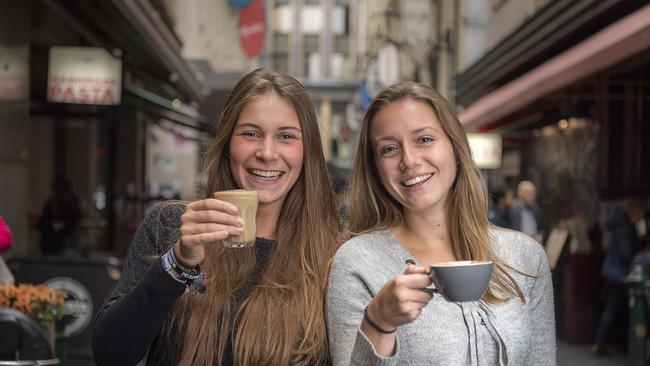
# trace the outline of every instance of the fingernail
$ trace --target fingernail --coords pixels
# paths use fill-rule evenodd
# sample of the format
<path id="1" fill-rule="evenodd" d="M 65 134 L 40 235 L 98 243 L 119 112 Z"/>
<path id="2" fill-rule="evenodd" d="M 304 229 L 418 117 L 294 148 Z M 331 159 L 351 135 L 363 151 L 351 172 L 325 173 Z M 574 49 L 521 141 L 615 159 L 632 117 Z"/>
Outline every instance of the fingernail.
<path id="1" fill-rule="evenodd" d="M 236 224 L 237 222 L 237 226 L 243 227 L 244 226 L 244 222 L 242 218 L 238 218 Z"/>
<path id="2" fill-rule="evenodd" d="M 235 231 L 238 235 L 243 233 L 243 228 L 236 228 Z"/>

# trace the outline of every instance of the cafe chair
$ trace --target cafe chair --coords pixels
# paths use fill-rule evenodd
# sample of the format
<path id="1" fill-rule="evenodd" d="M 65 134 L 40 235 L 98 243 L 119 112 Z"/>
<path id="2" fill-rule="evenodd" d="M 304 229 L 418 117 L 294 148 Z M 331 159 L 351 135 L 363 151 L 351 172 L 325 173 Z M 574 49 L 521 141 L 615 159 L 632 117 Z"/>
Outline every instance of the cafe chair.
<path id="1" fill-rule="evenodd" d="M 52 351 L 45 332 L 39 325 L 25 314 L 13 308 L 0 308 L 0 360 L 43 360 L 52 359 Z"/>

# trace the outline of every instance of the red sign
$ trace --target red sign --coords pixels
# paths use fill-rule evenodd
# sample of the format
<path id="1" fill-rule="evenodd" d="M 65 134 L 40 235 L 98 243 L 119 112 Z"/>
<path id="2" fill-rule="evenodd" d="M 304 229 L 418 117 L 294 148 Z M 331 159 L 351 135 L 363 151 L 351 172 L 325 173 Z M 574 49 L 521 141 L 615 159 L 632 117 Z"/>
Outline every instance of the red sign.
<path id="1" fill-rule="evenodd" d="M 47 100 L 67 103 L 88 104 L 113 105 L 119 104 L 119 95 L 114 91 L 117 81 L 113 79 L 107 79 L 88 77 L 81 78 L 69 77 L 58 77 L 54 76 L 48 78 L 48 85 Z"/>
<path id="2" fill-rule="evenodd" d="M 240 11 L 239 32 L 241 45 L 247 55 L 252 58 L 258 55 L 261 51 L 264 45 L 265 27 L 265 18 L 263 5 L 261 0 L 253 0 L 251 3 Z"/>

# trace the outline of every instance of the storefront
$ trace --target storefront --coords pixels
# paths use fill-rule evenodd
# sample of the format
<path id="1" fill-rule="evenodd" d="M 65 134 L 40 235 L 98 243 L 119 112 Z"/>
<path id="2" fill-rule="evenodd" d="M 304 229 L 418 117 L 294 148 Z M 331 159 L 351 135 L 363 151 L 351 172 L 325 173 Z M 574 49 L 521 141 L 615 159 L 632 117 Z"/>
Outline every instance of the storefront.
<path id="1" fill-rule="evenodd" d="M 37 228 L 45 206 L 54 189 L 62 190 L 78 211 L 75 234 L 65 239 L 62 249 L 51 252 L 58 255 L 125 256 L 132 235 L 149 202 L 163 196 L 189 199 L 193 197 L 200 150 L 213 133 L 210 121 L 199 112 L 201 100 L 207 92 L 197 81 L 193 70 L 180 56 L 180 43 L 163 7 L 155 2 L 96 2 L 76 1 L 62 2 L 34 0 L 3 5 L 1 19 L 0 57 L 11 71 L 0 76 L 9 81 L 0 93 L 0 134 L 3 143 L 0 149 L 0 166 L 7 177 L 0 185 L 0 211 L 10 224 L 15 235 L 14 256 L 41 255 L 49 244 L 45 240 L 41 246 L 41 233 Z M 110 74 L 96 74 L 98 68 L 110 69 Z"/>
<path id="2" fill-rule="evenodd" d="M 504 160 L 519 161 L 519 170 L 507 173 L 535 180 L 542 186 L 542 196 L 547 198 L 554 189 L 564 190 L 564 196 L 558 196 L 557 204 L 588 190 L 590 195 L 584 197 L 584 203 L 636 194 L 650 194 L 650 174 L 641 163 L 650 153 L 647 143 L 650 139 L 649 128 L 640 121 L 648 118 L 648 71 L 650 56 L 650 6 L 640 6 L 641 2 L 619 2 L 613 5 L 584 9 L 590 1 L 578 1 L 568 5 L 563 2 L 551 3 L 458 77 L 458 103 L 465 106 L 459 118 L 469 131 L 489 131 L 501 134 L 504 140 Z M 503 177 L 498 171 L 490 175 L 490 184 L 503 185 Z M 564 24 L 546 24 L 547 18 L 557 16 L 561 11 Z M 562 215 L 559 208 L 547 207 L 555 214 Z M 511 47 L 516 44 L 521 46 L 516 52 Z M 555 38 L 554 42 L 541 40 Z"/>
<path id="3" fill-rule="evenodd" d="M 558 305 L 558 333 L 569 340 L 589 342 L 593 336 L 598 312 L 604 207 L 615 199 L 632 196 L 648 196 L 650 192 L 650 170 L 644 162 L 650 158 L 650 128 L 646 122 L 650 115 L 650 90 L 648 74 L 650 67 L 650 6 L 640 1 L 622 1 L 604 2 L 584 0 L 571 2 L 551 1 L 457 78 L 458 103 L 464 107 L 460 115 L 461 122 L 469 131 L 488 131 L 502 135 L 504 167 L 487 173 L 490 189 L 501 188 L 510 180 L 530 179 L 538 185 L 538 202 L 542 206 L 547 233 L 562 224 L 580 222 L 581 234 L 572 232 L 570 242 L 566 244 L 567 255 L 556 270 Z"/>

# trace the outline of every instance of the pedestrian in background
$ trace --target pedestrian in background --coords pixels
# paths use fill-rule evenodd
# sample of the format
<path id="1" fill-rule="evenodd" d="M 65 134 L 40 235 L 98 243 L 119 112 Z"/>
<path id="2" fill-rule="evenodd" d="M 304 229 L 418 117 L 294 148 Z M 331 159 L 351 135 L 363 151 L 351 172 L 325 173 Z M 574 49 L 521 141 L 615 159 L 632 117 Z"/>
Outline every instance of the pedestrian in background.
<path id="1" fill-rule="evenodd" d="M 512 228 L 511 211 L 512 197 L 508 197 L 507 192 L 500 189 L 495 189 L 491 195 L 492 199 L 488 211 L 488 218 L 491 223 L 497 226 L 505 228 Z"/>
<path id="2" fill-rule="evenodd" d="M 608 234 L 607 248 L 601 274 L 605 282 L 605 303 L 596 332 L 595 341 L 592 347 L 592 353 L 597 356 L 602 356 L 607 354 L 606 346 L 608 342 L 615 324 L 619 323 L 626 324 L 625 310 L 628 299 L 625 281 L 626 277 L 630 271 L 633 259 L 642 244 L 635 225 L 645 218 L 646 203 L 642 200 L 637 198 L 631 198 L 624 201 L 623 209 L 614 209 L 607 215 L 606 228 Z"/>
<path id="3" fill-rule="evenodd" d="M 50 195 L 43 208 L 36 226 L 41 235 L 40 241 L 41 253 L 44 255 L 61 255 L 67 249 L 73 249 L 75 245 L 74 240 L 80 216 L 80 210 L 78 200 L 72 189 L 70 181 L 65 178 L 58 178 L 52 183 Z"/>
<path id="4" fill-rule="evenodd" d="M 512 205 L 511 219 L 513 229 L 520 231 L 532 237 L 541 244 L 543 241 L 543 233 L 541 229 L 541 211 L 536 202 L 536 196 L 537 190 L 535 184 L 527 179 L 518 183 L 516 194 L 516 198 Z"/>
<path id="5" fill-rule="evenodd" d="M 416 83 L 398 83 L 382 91 L 374 100 L 367 111 L 360 132 L 360 140 L 349 184 L 349 231 L 358 235 L 345 243 L 337 252 L 332 264 L 327 293 L 327 318 L 332 358 L 335 366 L 362 365 L 556 365 L 553 295 L 550 272 L 545 252 L 539 244 L 524 234 L 489 225 L 487 218 L 487 196 L 473 160 L 466 135 L 448 102 L 429 87 Z M 476 302 L 454 303 L 423 289 L 432 283 L 425 265 L 456 260 L 494 261 L 491 281 L 481 300 Z"/>
<path id="6" fill-rule="evenodd" d="M 328 265 L 337 247 L 337 237 L 340 231 L 335 196 L 329 181 L 316 115 L 307 90 L 290 75 L 259 69 L 246 75 L 236 84 L 223 110 L 216 136 L 205 156 L 203 171 L 207 178 L 204 198 L 187 204 L 161 204 L 150 212 L 136 234 L 120 280 L 97 316 L 93 340 L 94 357 L 98 365 L 134 365 L 148 354 L 146 365 L 320 365 L 329 363 L 329 357 L 323 308 Z M 257 238 L 254 246 L 247 248 L 224 248 L 222 241 L 229 236 L 242 234 L 241 222 L 236 215 L 236 206 L 213 198 L 213 192 L 232 189 L 258 190 L 259 200 L 256 221 Z M 166 261 L 173 261 L 179 269 L 167 268 Z M 203 294 L 200 280 L 202 272 L 205 278 Z"/>

